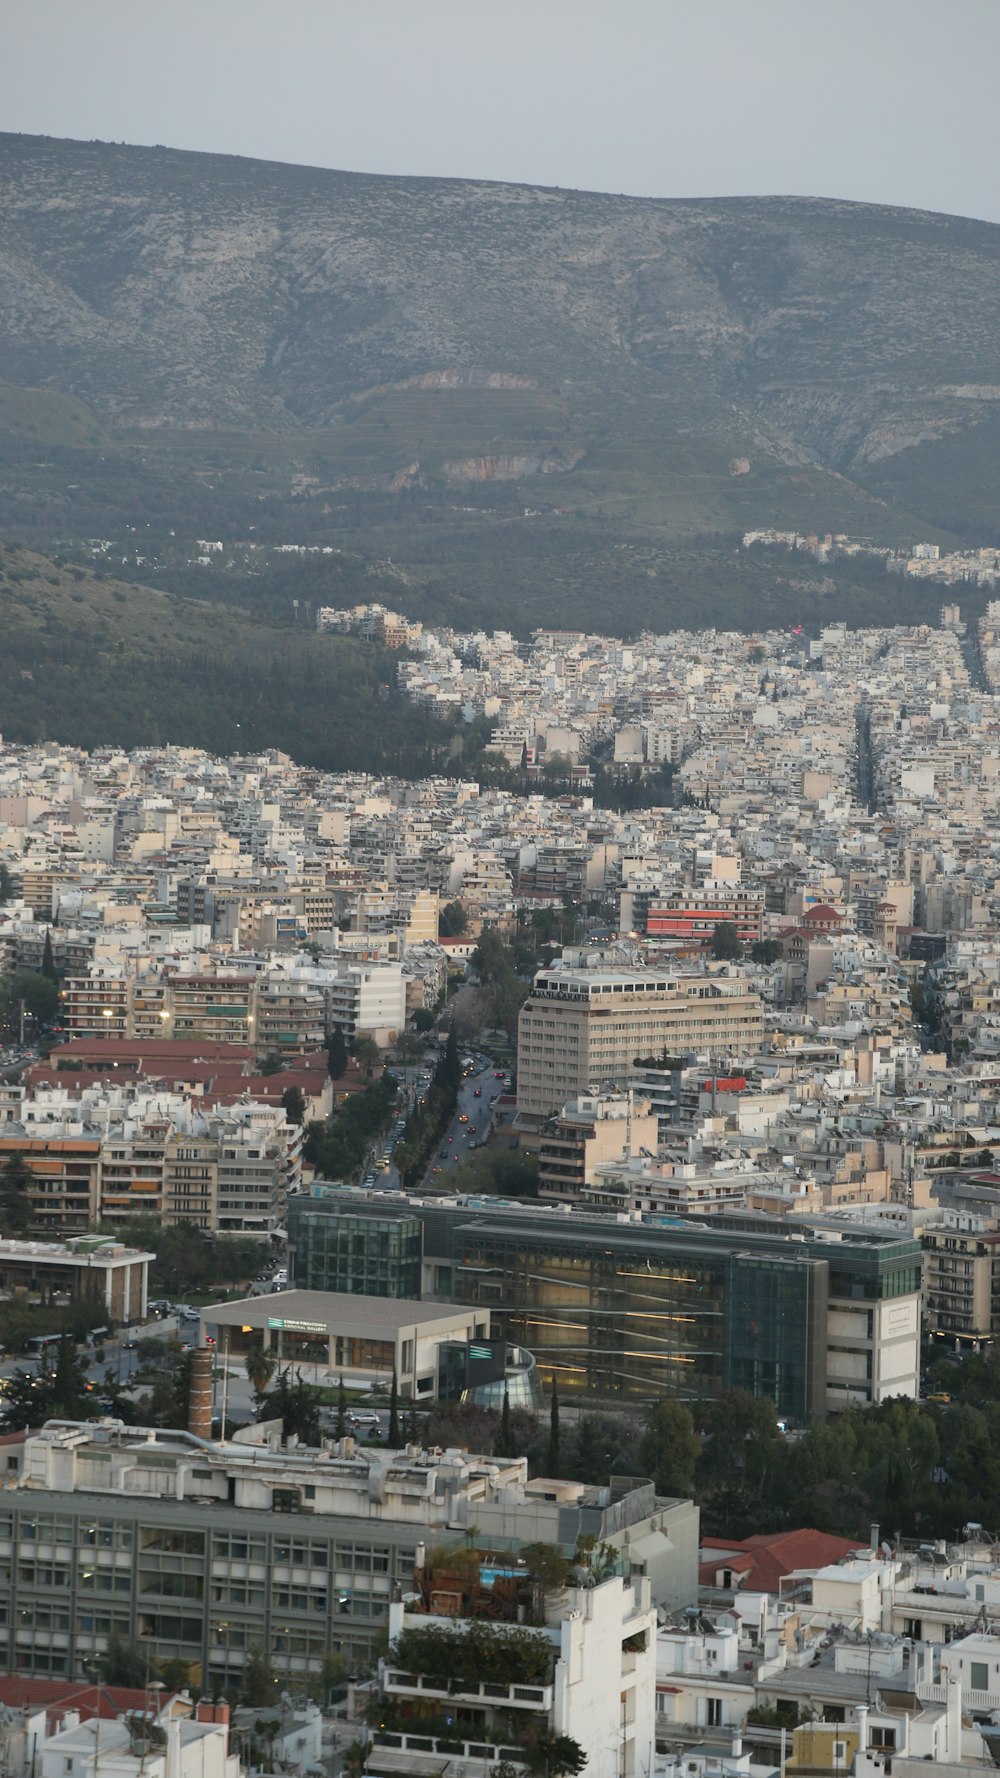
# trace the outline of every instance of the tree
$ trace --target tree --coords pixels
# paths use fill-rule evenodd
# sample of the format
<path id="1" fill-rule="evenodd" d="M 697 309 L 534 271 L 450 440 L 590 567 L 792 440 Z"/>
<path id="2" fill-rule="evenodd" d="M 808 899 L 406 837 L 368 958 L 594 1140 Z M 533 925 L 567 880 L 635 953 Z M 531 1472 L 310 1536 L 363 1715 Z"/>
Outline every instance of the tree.
<path id="1" fill-rule="evenodd" d="M 58 983 L 58 973 L 55 966 L 50 928 L 46 927 L 46 930 L 41 968 L 41 974 L 52 983 Z"/>
<path id="2" fill-rule="evenodd" d="M 8 902 L 13 896 L 13 878 L 9 868 L 6 863 L 0 861 L 0 904 Z"/>
<path id="3" fill-rule="evenodd" d="M 532 1778 L 575 1778 L 583 1772 L 588 1762 L 588 1755 L 572 1737 L 545 1730 L 534 1734 L 527 1750 L 527 1769 Z"/>
<path id="4" fill-rule="evenodd" d="M 733 961 L 741 955 L 741 946 L 735 923 L 731 921 L 720 921 L 714 925 L 711 943 L 712 956 L 719 961 Z"/>
<path id="5" fill-rule="evenodd" d="M 655 1405 L 650 1414 L 646 1431 L 639 1445 L 639 1459 L 644 1471 L 653 1480 L 657 1495 L 689 1498 L 694 1490 L 694 1473 L 700 1447 L 691 1414 L 683 1404 L 669 1400 L 662 1400 Z"/>
<path id="6" fill-rule="evenodd" d="M 341 1373 L 338 1384 L 337 1407 L 335 1434 L 338 1439 L 343 1439 L 347 1434 L 347 1398 L 343 1375 Z"/>
<path id="7" fill-rule="evenodd" d="M 347 1046 L 340 1026 L 334 1026 L 330 1033 L 327 1044 L 328 1071 L 332 1080 L 340 1080 L 347 1070 L 349 1060 Z"/>
<path id="8" fill-rule="evenodd" d="M 52 1377 L 52 1394 L 50 1411 L 53 1416 L 71 1420 L 85 1418 L 88 1409 L 87 1372 L 83 1362 L 77 1355 L 73 1344 L 68 1334 L 64 1333 L 59 1340 Z"/>
<path id="9" fill-rule="evenodd" d="M 778 961 L 782 955 L 782 947 L 779 941 L 771 939 L 756 941 L 751 947 L 750 952 L 751 959 L 755 964 L 770 965 Z"/>
<path id="10" fill-rule="evenodd" d="M 0 1233 L 7 1238 L 16 1238 L 25 1234 L 30 1227 L 33 1213 L 29 1192 L 34 1182 L 33 1171 L 20 1156 L 14 1154 L 0 1168 Z"/>
<path id="11" fill-rule="evenodd" d="M 559 1476 L 560 1466 L 560 1435 L 558 1394 L 556 1381 L 553 1377 L 550 1405 L 550 1421 L 549 1436 L 546 1457 L 546 1474 L 553 1479 Z"/>
<path id="12" fill-rule="evenodd" d="M 247 1351 L 244 1361 L 244 1366 L 259 1408 L 274 1374 L 276 1367 L 276 1358 L 262 1346 L 253 1346 Z"/>
<path id="13" fill-rule="evenodd" d="M 113 1627 L 109 1633 L 107 1651 L 99 1659 L 102 1680 L 106 1685 L 138 1690 L 145 1688 L 149 1680 L 149 1663 L 145 1652 L 134 1642 L 124 1638 Z"/>
<path id="14" fill-rule="evenodd" d="M 290 1124 L 299 1126 L 303 1124 L 306 1106 L 305 1097 L 301 1088 L 294 1084 L 285 1088 L 282 1094 L 282 1105 L 285 1111 L 286 1121 Z"/>
<path id="15" fill-rule="evenodd" d="M 397 1374 L 394 1367 L 392 1375 L 389 1409 L 388 1442 L 390 1448 L 396 1450 L 400 1448 L 402 1442 L 400 1430 L 398 1403 L 398 1383 Z"/>
<path id="16" fill-rule="evenodd" d="M 464 907 L 460 901 L 454 901 L 447 904 L 441 909 L 439 919 L 439 936 L 444 937 L 461 937 L 466 933 L 468 926 L 468 919 Z"/>
<path id="17" fill-rule="evenodd" d="M 370 1080 L 373 1076 L 376 1068 L 380 1064 L 382 1059 L 381 1050 L 377 1042 L 371 1037 L 364 1035 L 355 1037 L 352 1047 L 354 1056 L 359 1066 L 364 1069 Z"/>
<path id="18" fill-rule="evenodd" d="M 321 1441 L 320 1414 L 322 1394 L 318 1388 L 306 1384 L 298 1373 L 293 1384 L 287 1371 L 282 1371 L 268 1401 L 268 1410 L 271 1417 L 281 1417 L 283 1438 L 296 1437 L 302 1444 L 319 1445 Z"/>
<path id="19" fill-rule="evenodd" d="M 267 1657 L 263 1650 L 258 1646 L 250 1649 L 244 1666 L 240 1691 L 240 1702 L 254 1708 L 265 1708 L 276 1701 L 278 1690 L 277 1682 Z"/>
<path id="20" fill-rule="evenodd" d="M 511 1413 L 509 1392 L 506 1386 L 504 1390 L 499 1433 L 494 1447 L 496 1455 L 506 1458 L 512 1457 L 516 1454 L 513 1443 L 513 1438 L 511 1426 Z"/>

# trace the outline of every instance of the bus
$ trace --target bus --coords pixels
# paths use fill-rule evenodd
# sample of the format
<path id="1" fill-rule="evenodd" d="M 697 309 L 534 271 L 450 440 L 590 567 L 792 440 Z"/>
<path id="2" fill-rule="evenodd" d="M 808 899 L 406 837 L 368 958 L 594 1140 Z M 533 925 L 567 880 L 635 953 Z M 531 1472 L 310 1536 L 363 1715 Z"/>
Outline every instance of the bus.
<path id="1" fill-rule="evenodd" d="M 62 1335 L 56 1332 L 55 1334 L 39 1335 L 33 1336 L 27 1341 L 26 1350 L 29 1355 L 41 1357 L 48 1353 L 54 1352 L 59 1345 Z"/>

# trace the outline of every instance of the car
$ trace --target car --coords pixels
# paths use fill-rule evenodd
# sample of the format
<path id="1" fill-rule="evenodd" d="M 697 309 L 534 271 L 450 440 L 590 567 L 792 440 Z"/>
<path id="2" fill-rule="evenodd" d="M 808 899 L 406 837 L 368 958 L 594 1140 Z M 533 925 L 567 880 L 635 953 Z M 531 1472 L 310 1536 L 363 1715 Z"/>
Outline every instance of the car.
<path id="1" fill-rule="evenodd" d="M 381 1417 L 378 1411 L 371 1410 L 354 1410 L 349 1415 L 349 1423 L 356 1428 L 370 1427 L 381 1430 Z"/>
<path id="2" fill-rule="evenodd" d="M 364 1176 L 362 1182 L 363 1188 L 370 1188 L 374 1186 L 375 1182 L 375 1177 L 374 1173 L 369 1173 Z"/>
<path id="3" fill-rule="evenodd" d="M 482 1098 L 482 1089 L 483 1088 L 479 1087 L 474 1090 L 474 1098 Z"/>
<path id="4" fill-rule="evenodd" d="M 460 1124 L 468 1124 L 469 1120 L 468 1114 L 463 1113 L 459 1115 L 458 1120 Z"/>
<path id="5" fill-rule="evenodd" d="M 506 1077 L 504 1071 L 500 1070 L 494 1070 L 494 1079 L 501 1081 L 504 1081 Z"/>
<path id="6" fill-rule="evenodd" d="M 453 1135 L 449 1134 L 446 1141 L 450 1144 L 454 1141 Z"/>

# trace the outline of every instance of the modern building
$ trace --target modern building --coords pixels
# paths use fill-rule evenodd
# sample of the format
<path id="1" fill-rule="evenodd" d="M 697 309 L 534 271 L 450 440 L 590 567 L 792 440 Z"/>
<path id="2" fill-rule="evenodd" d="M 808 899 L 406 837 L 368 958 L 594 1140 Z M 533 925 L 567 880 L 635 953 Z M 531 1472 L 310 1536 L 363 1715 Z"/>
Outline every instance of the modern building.
<path id="1" fill-rule="evenodd" d="M 47 1303 L 70 1297 L 93 1298 L 95 1305 L 95 1320 L 117 1325 L 145 1319 L 147 1300 L 148 1267 L 156 1256 L 95 1235 L 62 1243 L 0 1239 L 0 1294 L 29 1296 Z"/>
<path id="2" fill-rule="evenodd" d="M 557 966 L 539 971 L 519 1016 L 517 1067 L 518 1113 L 527 1121 L 554 1116 L 568 1100 L 629 1085 L 637 1058 L 704 1052 L 717 1057 L 755 1052 L 763 1042 L 763 1007 L 759 995 L 737 974 L 682 976 L 651 971 Z"/>
<path id="3" fill-rule="evenodd" d="M 445 1386 L 454 1375 L 456 1348 L 464 1361 L 472 1347 L 489 1347 L 489 1361 L 502 1377 L 505 1355 L 501 1341 L 495 1354 L 490 1343 L 490 1312 L 403 1300 L 294 1289 L 270 1295 L 211 1305 L 202 1311 L 202 1323 L 234 1357 L 261 1345 L 281 1363 L 300 1363 L 352 1380 L 387 1385 L 395 1374 L 401 1399 L 432 1400 L 451 1391 Z"/>
<path id="4" fill-rule="evenodd" d="M 289 1202 L 288 1229 L 289 1273 L 298 1287 L 308 1290 L 382 1297 L 419 1299 L 421 1291 L 422 1237 L 420 1218 L 405 1209 L 394 1211 L 388 1202 L 379 1217 L 345 1214 L 332 1216 L 325 1212 L 323 1198 L 301 1195 Z"/>
<path id="5" fill-rule="evenodd" d="M 422 1229 L 422 1296 L 489 1310 L 493 1333 L 534 1353 L 543 1383 L 598 1398 L 708 1400 L 735 1386 L 774 1400 L 780 1414 L 804 1421 L 852 1405 L 867 1406 L 897 1395 L 918 1395 L 921 1257 L 920 1242 L 896 1233 L 805 1219 L 791 1228 L 763 1215 L 719 1210 L 708 1227 L 670 1217 L 623 1221 L 593 1212 L 481 1199 L 456 1203 L 326 1187 L 323 1197 L 296 1200 L 291 1207 L 293 1279 L 325 1240 L 325 1221 L 341 1214 L 384 1220 L 387 1209 L 419 1218 Z"/>
<path id="6" fill-rule="evenodd" d="M 960 1225 L 926 1227 L 922 1233 L 924 1279 L 924 1315 L 927 1332 L 977 1350 L 1000 1329 L 1000 1233 Z"/>

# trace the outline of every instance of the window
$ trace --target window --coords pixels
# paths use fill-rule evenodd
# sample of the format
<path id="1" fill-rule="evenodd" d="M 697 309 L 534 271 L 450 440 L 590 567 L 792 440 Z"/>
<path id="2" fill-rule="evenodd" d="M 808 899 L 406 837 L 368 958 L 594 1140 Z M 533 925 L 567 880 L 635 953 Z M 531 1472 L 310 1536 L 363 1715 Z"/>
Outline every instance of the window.
<path id="1" fill-rule="evenodd" d="M 970 1666 L 970 1690 L 984 1692 L 989 1691 L 989 1668 L 987 1662 L 971 1661 Z"/>
<path id="2" fill-rule="evenodd" d="M 712 1727 L 722 1726 L 723 1718 L 723 1704 L 721 1698 L 708 1698 L 706 1702 L 707 1714 L 706 1720 L 707 1726 Z"/>

